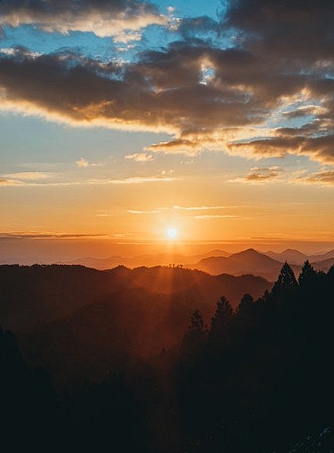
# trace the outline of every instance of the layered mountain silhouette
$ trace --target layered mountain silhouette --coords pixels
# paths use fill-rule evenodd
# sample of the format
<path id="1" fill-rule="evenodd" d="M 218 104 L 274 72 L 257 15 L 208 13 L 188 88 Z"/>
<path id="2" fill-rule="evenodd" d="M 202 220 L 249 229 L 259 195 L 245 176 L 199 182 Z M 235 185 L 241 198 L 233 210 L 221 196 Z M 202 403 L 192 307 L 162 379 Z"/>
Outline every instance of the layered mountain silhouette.
<path id="1" fill-rule="evenodd" d="M 203 259 L 189 267 L 202 270 L 213 275 L 218 275 L 222 273 L 228 273 L 234 275 L 251 274 L 263 277 L 271 281 L 276 279 L 284 262 L 288 261 L 297 276 L 300 272 L 303 264 L 306 260 L 310 261 L 316 270 L 328 271 L 328 270 L 334 262 L 334 251 L 321 255 L 307 256 L 296 250 L 287 250 L 278 255 L 272 252 L 262 253 L 251 248 L 241 252 L 233 254 L 227 257 L 211 257 Z M 273 259 L 274 255 L 278 259 Z"/>
<path id="2" fill-rule="evenodd" d="M 236 275 L 249 274 L 261 276 L 272 281 L 276 279 L 283 262 L 287 262 L 291 265 L 295 273 L 299 275 L 303 263 L 307 260 L 312 263 L 316 270 L 320 270 L 327 271 L 334 262 L 334 249 L 322 254 L 309 255 L 294 249 L 288 249 L 280 253 L 271 251 L 261 252 L 251 248 L 240 252 L 231 254 L 223 250 L 216 249 L 200 255 L 189 256 L 177 254 L 150 254 L 133 257 L 112 256 L 107 258 L 96 258 L 92 257 L 80 258 L 67 263 L 59 263 L 69 265 L 80 265 L 102 270 L 113 268 L 122 265 L 131 268 L 146 266 L 152 267 L 156 266 L 177 265 L 181 265 L 188 268 L 202 270 L 214 275 L 225 273 Z"/>
<path id="3" fill-rule="evenodd" d="M 169 348 L 178 343 L 187 327 L 192 311 L 200 309 L 208 323 L 212 315 L 217 301 L 224 294 L 236 307 L 244 293 L 250 293 L 255 299 L 273 286 L 263 278 L 250 275 L 238 276 L 224 275 L 212 276 L 201 271 L 170 267 L 138 268 L 132 270 L 121 266 L 105 272 L 78 266 L 63 266 L 53 265 L 28 267 L 12 266 L 0 266 L 1 317 L 3 326 L 17 333 L 19 344 L 27 361 L 35 366 L 43 366 L 58 379 L 65 380 L 89 376 L 99 380 L 109 371 L 119 370 L 141 358 L 157 354 L 164 348 Z"/>
<path id="4" fill-rule="evenodd" d="M 287 261 L 291 264 L 303 264 L 305 261 L 310 259 L 310 257 L 299 251 L 294 249 L 286 249 L 286 250 L 280 253 L 269 251 L 265 253 L 268 256 L 278 261 L 283 262 Z"/>
<path id="5" fill-rule="evenodd" d="M 313 263 L 318 263 L 321 267 L 322 263 L 320 262 L 332 259 L 332 263 L 334 260 L 334 249 L 322 254 L 318 254 L 308 255 L 301 252 L 297 250 L 292 249 L 288 249 L 280 253 L 269 251 L 264 254 L 272 258 L 281 262 L 287 261 L 291 264 L 297 264 L 301 265 L 307 260 Z"/>
<path id="6" fill-rule="evenodd" d="M 272 258 L 253 249 L 250 249 L 233 254 L 228 257 L 212 257 L 204 259 L 191 266 L 194 268 L 202 270 L 211 274 L 216 275 L 227 272 L 234 275 L 239 275 L 253 273 L 251 274 L 261 276 L 270 280 L 275 280 L 281 269 L 282 263 Z M 302 267 L 294 265 L 293 268 L 294 272 L 299 273 Z"/>
<path id="7" fill-rule="evenodd" d="M 1 311 L 8 325 L 17 323 L 16 336 L 0 328 L 1 398 L 5 415 L 4 432 L 10 431 L 11 440 L 19 431 L 25 445 L 28 433 L 38 426 L 43 434 L 43 445 L 58 435 L 62 444 L 69 435 L 76 447 L 84 448 L 90 439 L 92 447 L 108 443 L 111 435 L 117 451 L 164 453 L 180 451 L 195 453 L 226 451 L 234 452 L 329 453 L 333 450 L 332 426 L 333 372 L 331 361 L 333 305 L 332 298 L 334 266 L 326 273 L 317 271 L 306 262 L 298 279 L 286 262 L 273 286 L 263 278 L 250 275 L 234 276 L 223 274 L 217 276 L 177 266 L 129 269 L 123 266 L 104 271 L 75 266 L 0 266 Z M 253 250 L 248 250 L 233 256 L 235 266 L 251 262 L 259 268 L 274 266 L 276 261 Z M 15 312 L 24 314 L 28 320 L 24 326 L 24 318 L 14 316 Z"/>
<path id="8" fill-rule="evenodd" d="M 58 264 L 75 265 L 81 265 L 103 270 L 112 268 L 121 265 L 133 268 L 143 266 L 151 266 L 178 264 L 186 265 L 211 256 L 228 256 L 231 254 L 222 250 L 216 249 L 203 254 L 190 256 L 172 253 L 151 254 L 139 255 L 134 257 L 112 256 L 105 258 L 88 257 L 80 258 L 67 262 L 63 262 Z"/>

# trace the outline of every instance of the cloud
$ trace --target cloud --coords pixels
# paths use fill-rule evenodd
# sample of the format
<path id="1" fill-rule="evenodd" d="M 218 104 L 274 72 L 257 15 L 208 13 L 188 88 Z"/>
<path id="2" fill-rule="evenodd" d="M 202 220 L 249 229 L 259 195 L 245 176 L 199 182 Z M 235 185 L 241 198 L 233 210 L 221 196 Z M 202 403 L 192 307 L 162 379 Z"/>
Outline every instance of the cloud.
<path id="1" fill-rule="evenodd" d="M 178 20 L 173 28 L 173 30 L 181 34 L 186 39 L 197 37 L 200 35 L 206 35 L 212 33 L 219 35 L 223 32 L 222 24 L 208 16 L 200 16 L 198 17 L 188 17 Z"/>
<path id="2" fill-rule="evenodd" d="M 289 119 L 301 118 L 305 116 L 312 115 L 324 114 L 326 113 L 326 109 L 322 107 L 315 105 L 303 105 L 289 111 L 283 113 L 284 116 Z"/>
<path id="3" fill-rule="evenodd" d="M 180 178 L 173 177 L 161 175 L 156 175 L 152 176 L 143 176 L 129 177 L 121 179 L 92 179 L 88 180 L 66 181 L 44 182 L 33 182 L 16 179 L 8 180 L 10 179 L 0 179 L 0 186 L 27 187 L 64 187 L 73 186 L 96 185 L 124 185 L 141 184 L 152 183 L 171 182 L 179 180 Z"/>
<path id="4" fill-rule="evenodd" d="M 173 205 L 173 209 L 178 210 L 192 211 L 205 210 L 217 210 L 229 208 L 232 206 L 179 206 L 175 205 L 174 207 Z"/>
<path id="5" fill-rule="evenodd" d="M 235 0 L 229 2 L 225 21 L 225 25 L 232 27 L 240 32 L 240 36 L 247 40 L 249 46 L 257 48 L 263 52 L 270 53 L 275 57 L 285 57 L 301 59 L 309 61 L 322 60 L 333 57 L 333 49 L 334 37 L 332 33 L 332 26 L 334 14 L 333 2 L 329 0 L 323 0 L 319 2 L 300 0 L 281 0 L 277 8 L 277 0 Z"/>
<path id="6" fill-rule="evenodd" d="M 160 212 L 160 210 L 127 210 L 127 213 L 141 215 L 151 214 L 155 214 Z"/>
<path id="7" fill-rule="evenodd" d="M 75 162 L 78 167 L 81 168 L 95 167 L 99 164 L 89 162 L 88 160 L 84 158 L 80 158 Z"/>
<path id="8" fill-rule="evenodd" d="M 252 167 L 249 173 L 244 177 L 240 177 L 230 180 L 230 182 L 236 182 L 261 183 L 269 181 L 276 180 L 281 174 L 283 170 L 277 166 L 271 166 L 267 167 Z"/>
<path id="9" fill-rule="evenodd" d="M 137 161 L 135 162 L 152 162 L 153 160 L 153 156 L 149 154 L 143 153 L 132 153 L 134 154 L 129 154 L 125 156 L 125 159 Z"/>
<path id="10" fill-rule="evenodd" d="M 283 157 L 288 154 L 309 156 L 308 157 L 312 160 L 318 161 L 322 163 L 330 164 L 334 164 L 334 132 L 328 131 L 327 135 L 313 136 L 305 136 L 299 135 L 295 136 L 285 135 L 273 138 L 268 138 L 247 142 L 230 144 L 228 147 L 231 153 L 242 154 L 252 153 L 254 156 L 267 157 Z"/>
<path id="11" fill-rule="evenodd" d="M 129 130 L 138 130 L 169 133 L 171 139 L 145 147 L 142 153 L 129 154 L 127 158 L 142 161 L 150 160 L 153 152 L 176 153 L 195 155 L 205 151 L 223 152 L 255 159 L 301 155 L 326 164 L 334 165 L 333 142 L 334 130 L 334 36 L 332 29 L 334 18 L 333 2 L 325 0 L 320 2 L 282 0 L 278 9 L 276 0 L 236 0 L 227 2 L 227 11 L 218 23 L 208 18 L 190 18 L 176 23 L 182 38 L 162 48 L 142 51 L 130 62 L 105 61 L 70 52 L 39 55 L 22 48 L 0 54 L 0 108 L 88 127 L 99 126 Z M 141 21 L 146 13 L 160 21 L 161 16 L 152 5 L 129 0 L 109 1 L 77 0 L 74 8 L 64 7 L 64 3 L 52 0 L 47 3 L 36 0 L 1 1 L 2 20 L 15 26 L 35 20 L 38 26 L 55 30 L 60 16 L 64 32 L 71 30 L 69 24 L 88 19 L 94 25 L 91 14 L 103 15 L 102 26 L 106 20 L 111 28 L 120 16 Z M 274 179 L 275 175 L 255 174 L 248 176 L 254 181 Z M 208 39 L 202 36 L 206 33 L 224 34 L 225 39 Z M 130 29 L 136 34 L 140 29 L 139 25 Z M 306 122 L 300 127 L 296 127 L 296 120 Z M 278 128 L 279 121 L 284 121 L 284 127 Z M 97 26 L 96 33 L 105 33 Z"/>
<path id="12" fill-rule="evenodd" d="M 299 177 L 295 179 L 295 182 L 309 183 L 313 184 L 328 185 L 334 185 L 334 171 L 332 170 L 325 170 L 313 173 L 312 173 L 304 177 Z"/>
<path id="13" fill-rule="evenodd" d="M 186 131 L 195 129 L 201 131 L 210 128 L 213 132 L 222 130 L 221 135 L 229 128 L 241 128 L 264 120 L 268 100 L 252 98 L 244 87 L 233 79 L 222 82 L 218 69 L 234 65 L 233 58 L 237 60 L 245 58 L 238 50 L 232 59 L 229 51 L 215 49 L 209 46 L 191 48 L 186 43 L 181 46 L 170 46 L 167 50 L 146 52 L 141 55 L 141 60 L 135 63 L 123 65 L 112 62 L 105 63 L 72 53 L 64 53 L 35 56 L 25 49 L 20 48 L 12 55 L 5 54 L 0 57 L 0 85 L 1 109 L 20 111 L 26 114 L 40 115 L 75 125 L 104 125 L 109 127 L 139 130 L 166 131 L 172 134 L 182 134 Z M 206 85 L 201 84 L 203 63 L 209 60 L 217 72 L 214 80 Z M 179 140 L 163 147 L 179 146 L 194 149 L 194 140 L 180 136 Z M 204 145 L 214 144 L 215 138 L 207 135 Z M 270 104 L 275 105 L 275 99 Z M 257 85 L 262 86 L 260 80 Z M 44 86 L 43 92 L 39 89 Z"/>
<path id="14" fill-rule="evenodd" d="M 107 234 L 85 234 L 77 233 L 79 234 L 63 233 L 54 233 L 44 232 L 40 233 L 20 232 L 14 232 L 8 233 L 4 232 L 0 232 L 0 238 L 3 239 L 54 239 L 52 238 L 59 239 L 75 239 L 86 238 L 103 237 L 110 236 Z"/>
<path id="15" fill-rule="evenodd" d="M 153 24 L 160 25 L 166 25 L 168 21 L 166 17 L 160 14 L 155 6 L 150 3 L 134 0 L 67 0 L 66 2 L 57 0 L 3 0 L 0 4 L 0 27 L 6 25 L 13 27 L 18 27 L 22 25 L 33 25 L 47 32 L 56 32 L 64 34 L 75 31 L 86 32 L 91 32 L 100 37 L 114 36 L 115 41 L 124 42 L 141 39 L 141 29 Z"/>
<path id="16" fill-rule="evenodd" d="M 12 178 L 16 180 L 24 180 L 22 181 L 29 180 L 43 180 L 51 178 L 51 175 L 48 174 L 43 172 L 34 172 L 26 171 L 28 172 L 23 172 L 13 173 L 5 175 L 4 176 L 8 178 Z"/>
<path id="17" fill-rule="evenodd" d="M 207 214 L 209 215 L 197 215 L 192 218 L 199 219 L 211 219 L 228 218 L 234 218 L 237 216 L 231 215 L 225 215 L 211 214 L 213 215 Z"/>
<path id="18" fill-rule="evenodd" d="M 203 211 L 218 210 L 230 208 L 233 207 L 237 207 L 235 206 L 181 206 L 175 205 L 171 207 L 160 207 L 156 209 L 152 210 L 130 210 L 126 211 L 129 213 L 142 215 L 140 214 L 154 214 L 159 213 L 162 211 L 170 210 L 183 211 Z M 195 216 L 195 218 L 204 218 L 207 216 Z M 226 217 L 225 215 L 219 216 L 218 214 L 218 217 Z M 210 214 L 208 217 L 212 217 Z M 231 216 L 226 216 L 229 217 Z"/>
<path id="19" fill-rule="evenodd" d="M 174 181 L 179 180 L 179 178 L 162 176 L 160 175 L 156 175 L 158 176 L 140 177 L 132 177 L 123 179 L 119 179 L 111 180 L 107 183 L 112 184 L 136 184 L 162 182 L 170 182 Z"/>
<path id="20" fill-rule="evenodd" d="M 273 172 L 273 173 L 264 174 L 258 173 L 252 173 L 246 176 L 246 180 L 250 182 L 260 182 L 270 180 L 277 178 L 278 174 Z"/>

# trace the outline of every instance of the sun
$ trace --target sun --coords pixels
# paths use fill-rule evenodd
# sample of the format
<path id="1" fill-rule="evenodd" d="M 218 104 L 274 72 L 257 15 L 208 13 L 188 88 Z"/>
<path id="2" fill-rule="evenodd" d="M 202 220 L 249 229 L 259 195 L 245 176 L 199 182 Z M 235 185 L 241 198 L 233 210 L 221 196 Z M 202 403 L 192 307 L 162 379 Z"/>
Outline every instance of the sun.
<path id="1" fill-rule="evenodd" d="M 167 236 L 169 239 L 173 239 L 177 238 L 178 234 L 178 232 L 176 228 L 172 227 L 170 228 L 168 228 L 167 233 L 166 231 Z"/>

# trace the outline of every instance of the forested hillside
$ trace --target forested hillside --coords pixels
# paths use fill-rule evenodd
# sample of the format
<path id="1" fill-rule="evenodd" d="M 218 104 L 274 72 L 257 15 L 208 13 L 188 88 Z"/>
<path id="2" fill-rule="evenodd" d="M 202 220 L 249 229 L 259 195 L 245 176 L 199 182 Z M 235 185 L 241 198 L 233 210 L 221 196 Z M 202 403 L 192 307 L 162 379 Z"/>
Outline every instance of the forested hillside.
<path id="1" fill-rule="evenodd" d="M 113 372 L 101 380 L 79 379 L 75 385 L 58 384 L 56 392 L 49 376 L 44 372 L 27 365 L 22 357 L 12 334 L 0 332 L 0 360 L 3 369 L 1 391 L 4 412 L 8 414 L 3 427 L 7 435 L 13 427 L 28 436 L 23 438 L 15 438 L 15 442 L 32 443 L 36 448 L 40 441 L 53 438 L 61 444 L 65 441 L 79 449 L 90 447 L 99 450 L 107 445 L 114 451 L 135 451 L 141 453 L 232 453 L 267 452 L 330 453 L 334 447 L 331 431 L 333 424 L 334 370 L 332 364 L 334 267 L 328 273 L 318 272 L 307 262 L 297 280 L 288 264 L 283 265 L 281 272 L 272 289 L 256 300 L 247 293 L 234 308 L 223 294 L 214 302 L 211 319 L 204 320 L 200 309 L 194 309 L 180 343 L 136 361 L 124 356 L 120 371 Z M 98 312 L 94 304 L 83 308 L 82 318 L 76 321 L 75 328 L 86 329 L 87 347 L 99 334 L 98 330 L 90 332 L 90 324 Z M 136 337 L 139 324 L 147 333 L 151 327 L 151 320 L 133 316 L 127 327 Z M 72 338 L 66 337 L 63 331 L 54 330 L 53 335 L 62 345 L 58 352 L 60 358 L 71 346 Z M 124 344 L 139 348 L 147 348 L 147 340 L 144 335 L 131 343 L 130 335 L 124 335 Z M 103 316 L 99 316 L 101 344 L 112 339 L 105 335 L 109 327 Z M 113 345 L 115 351 L 123 348 L 121 323 L 116 321 L 119 331 L 119 343 Z M 146 289 L 141 289 L 142 303 L 152 304 Z M 126 297 L 117 303 L 125 304 L 131 297 L 132 288 L 127 290 Z M 51 353 L 55 344 L 50 342 L 51 336 L 45 338 Z M 87 363 L 87 377 L 94 364 L 90 359 Z M 165 336 L 163 321 L 156 331 Z M 38 438 L 34 440 L 31 435 L 38 428 Z M 82 361 L 89 350 L 82 349 Z M 162 295 L 157 307 L 166 302 Z M 72 324 L 67 318 L 61 322 Z"/>

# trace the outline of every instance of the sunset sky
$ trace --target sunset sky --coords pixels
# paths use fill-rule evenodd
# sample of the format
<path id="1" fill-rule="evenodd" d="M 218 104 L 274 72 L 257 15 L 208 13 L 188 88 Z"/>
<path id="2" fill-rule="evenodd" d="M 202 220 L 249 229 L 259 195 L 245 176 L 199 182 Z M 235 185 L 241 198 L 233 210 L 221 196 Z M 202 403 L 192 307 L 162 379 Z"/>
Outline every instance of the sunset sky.
<path id="1" fill-rule="evenodd" d="M 46 258 L 40 251 L 42 240 L 57 259 L 57 248 L 61 242 L 74 257 L 87 252 L 100 256 L 123 251 L 121 245 L 177 242 L 181 244 L 222 244 L 220 248 L 251 246 L 282 249 L 287 246 L 312 247 L 321 250 L 334 243 L 334 5 L 333 1 L 296 0 L 164 1 L 148 2 L 128 0 L 0 0 L 0 258 L 17 257 L 20 252 Z M 169 228 L 177 229 L 177 239 L 166 236 Z"/>

